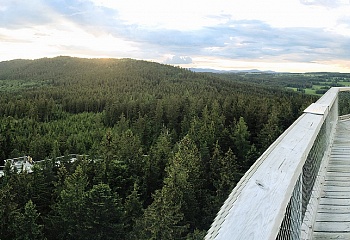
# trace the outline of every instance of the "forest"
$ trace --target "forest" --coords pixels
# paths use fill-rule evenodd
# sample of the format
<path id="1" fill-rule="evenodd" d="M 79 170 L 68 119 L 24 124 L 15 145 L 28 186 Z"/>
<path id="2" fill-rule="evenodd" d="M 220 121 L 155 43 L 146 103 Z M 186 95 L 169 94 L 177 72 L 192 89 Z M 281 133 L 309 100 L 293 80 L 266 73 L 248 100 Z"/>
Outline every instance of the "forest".
<path id="1" fill-rule="evenodd" d="M 129 59 L 84 59 L 60 56 L 35 60 L 16 60 L 0 62 L 0 165 L 4 165 L 4 176 L 0 178 L 0 239 L 170 239 L 203 239 L 221 205 L 239 180 L 254 162 L 279 135 L 294 122 L 308 105 L 316 101 L 317 97 L 287 90 L 280 86 L 243 81 L 239 74 L 222 75 L 191 72 L 187 69 L 151 62 Z M 30 155 L 34 161 L 47 159 L 34 165 L 32 173 L 21 172 L 5 163 L 4 159 Z M 57 156 L 67 156 L 72 153 L 86 155 L 73 162 L 66 160 L 57 164 L 55 160 Z"/>

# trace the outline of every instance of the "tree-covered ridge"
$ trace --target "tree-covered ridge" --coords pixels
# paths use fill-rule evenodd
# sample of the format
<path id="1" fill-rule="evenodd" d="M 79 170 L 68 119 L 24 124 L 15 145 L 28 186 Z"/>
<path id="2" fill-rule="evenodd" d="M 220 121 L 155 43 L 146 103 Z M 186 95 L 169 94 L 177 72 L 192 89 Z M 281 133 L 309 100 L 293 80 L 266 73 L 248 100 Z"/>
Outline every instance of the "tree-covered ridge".
<path id="1" fill-rule="evenodd" d="M 281 88 L 239 82 L 232 78 L 192 72 L 188 70 L 150 62 L 127 59 L 84 59 L 64 57 L 50 59 L 28 60 L 17 60 L 0 63 L 0 160 L 29 154 L 35 160 L 55 157 L 69 153 L 89 154 L 89 158 L 72 163 L 63 161 L 59 167 L 49 160 L 30 174 L 14 174 L 12 169 L 7 169 L 5 177 L 0 179 L 2 195 L 0 199 L 1 219 L 0 239 L 18 238 L 20 234 L 11 228 L 15 222 L 30 222 L 36 229 L 29 238 L 66 239 L 135 239 L 196 239 L 202 237 L 225 199 L 243 174 L 272 141 L 298 117 L 303 109 L 313 101 L 314 97 L 286 91 Z"/>

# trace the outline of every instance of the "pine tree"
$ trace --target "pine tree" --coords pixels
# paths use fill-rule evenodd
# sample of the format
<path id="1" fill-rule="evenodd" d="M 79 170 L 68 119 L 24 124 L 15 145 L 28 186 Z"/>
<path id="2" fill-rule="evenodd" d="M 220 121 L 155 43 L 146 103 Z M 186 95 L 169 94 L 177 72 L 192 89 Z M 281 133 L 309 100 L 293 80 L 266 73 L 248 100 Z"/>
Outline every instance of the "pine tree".
<path id="1" fill-rule="evenodd" d="M 282 130 L 280 126 L 279 119 L 277 115 L 276 111 L 271 111 L 273 112 L 269 115 L 267 123 L 263 125 L 263 127 L 258 137 L 259 139 L 259 144 L 261 147 L 261 149 L 266 150 L 273 142 L 273 141 L 277 139 L 278 137 L 282 132 Z"/>
<path id="2" fill-rule="evenodd" d="M 85 197 L 84 213 L 81 216 L 83 223 L 84 221 L 83 227 L 80 231 L 80 238 L 83 239 L 100 240 L 117 239 L 121 239 L 124 237 L 122 223 L 122 207 L 120 199 L 116 195 L 112 193 L 108 185 L 104 184 L 97 184 L 89 191 Z"/>
<path id="3" fill-rule="evenodd" d="M 187 228 L 187 225 L 183 223 L 184 217 L 184 213 L 182 212 L 183 196 L 180 185 L 188 184 L 186 182 L 188 175 L 180 166 L 171 166 L 168 171 L 168 177 L 164 181 L 164 185 L 162 189 L 155 192 L 154 197 L 154 202 L 145 210 L 143 228 L 144 226 L 144 234 L 147 238 L 156 240 L 161 239 L 167 239 L 171 240 L 180 239 Z"/>
<path id="4" fill-rule="evenodd" d="M 59 144 L 57 140 L 56 139 L 53 143 L 53 146 L 51 154 L 51 158 L 55 159 L 60 156 L 61 156 L 59 148 Z"/>
<path id="5" fill-rule="evenodd" d="M 220 165 L 221 165 L 220 172 L 220 182 L 218 188 L 218 196 L 222 201 L 227 198 L 228 195 L 232 190 L 235 186 L 239 179 L 238 169 L 237 158 L 231 149 L 230 149 L 224 154 L 226 155 L 219 160 L 221 160 Z"/>
<path id="6" fill-rule="evenodd" d="M 154 199 L 153 203 L 145 210 L 144 214 L 143 225 L 144 228 L 143 235 L 150 239 L 169 239 L 169 240 L 181 238 L 184 234 L 188 227 L 185 220 L 184 209 L 188 209 L 190 207 L 188 201 L 190 196 L 184 196 L 194 192 L 189 180 L 190 172 L 189 174 L 188 166 L 194 164 L 186 160 L 191 160 L 185 157 L 189 141 L 187 136 L 178 146 L 178 150 L 166 170 L 167 174 L 162 189 L 156 191 L 153 197 Z M 192 198 L 195 196 L 192 193 Z"/>
<path id="7" fill-rule="evenodd" d="M 19 212 L 17 205 L 14 194 L 12 192 L 12 187 L 8 184 L 6 184 L 1 186 L 0 191 L 0 239 L 13 239 L 14 237 L 14 232 L 12 228 L 10 227 L 15 225 L 14 218 Z"/>
<path id="8" fill-rule="evenodd" d="M 82 218 L 85 212 L 85 199 L 87 194 L 86 189 L 88 183 L 86 175 L 83 171 L 82 167 L 79 165 L 76 169 L 74 173 L 70 176 L 66 178 L 63 189 L 60 193 L 58 203 L 54 206 L 54 210 L 57 215 L 55 228 L 56 226 L 60 231 L 60 237 L 66 239 L 82 239 L 80 233 L 86 227 L 83 225 Z"/>
<path id="9" fill-rule="evenodd" d="M 161 189 L 165 175 L 165 169 L 168 163 L 172 153 L 171 145 L 171 139 L 167 129 L 164 129 L 160 136 L 158 138 L 154 145 L 151 147 L 149 156 L 147 156 L 144 168 L 146 171 L 145 176 L 146 180 L 145 180 L 147 191 L 147 197 L 151 198 L 149 197 L 154 193 L 156 189 Z"/>
<path id="10" fill-rule="evenodd" d="M 141 143 L 139 136 L 134 134 L 132 130 L 128 129 L 120 135 L 118 139 L 115 140 L 114 145 L 115 143 L 116 158 L 121 161 L 125 162 L 132 173 L 136 176 L 142 176 L 143 170 L 142 144 Z"/>
<path id="11" fill-rule="evenodd" d="M 12 228 L 15 234 L 16 239 L 21 240 L 39 240 L 44 239 L 43 232 L 43 225 L 38 224 L 40 214 L 37 212 L 35 204 L 30 200 L 26 203 L 26 204 L 24 208 L 24 213 L 18 213 L 15 217 Z"/>
<path id="12" fill-rule="evenodd" d="M 137 231 L 136 226 L 137 221 L 141 219 L 143 212 L 143 208 L 141 200 L 140 201 L 139 187 L 137 183 L 136 184 L 135 182 L 133 191 L 127 196 L 124 205 L 124 209 L 125 213 L 123 217 L 124 229 L 126 235 L 126 239 L 133 239 L 138 235 L 134 233 Z"/>
<path id="13" fill-rule="evenodd" d="M 233 143 L 235 147 L 235 152 L 239 162 L 240 162 L 240 168 L 243 169 L 244 167 L 243 165 L 246 160 L 247 154 L 251 148 L 249 140 L 250 134 L 246 123 L 243 117 L 240 117 L 234 129 L 232 139 L 233 137 Z"/>

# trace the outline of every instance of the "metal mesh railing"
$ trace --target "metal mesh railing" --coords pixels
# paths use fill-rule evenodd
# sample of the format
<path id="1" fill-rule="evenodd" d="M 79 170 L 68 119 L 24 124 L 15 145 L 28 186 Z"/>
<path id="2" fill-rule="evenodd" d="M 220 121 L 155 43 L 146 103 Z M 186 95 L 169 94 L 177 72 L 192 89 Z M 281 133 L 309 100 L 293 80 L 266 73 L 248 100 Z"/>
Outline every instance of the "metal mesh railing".
<path id="1" fill-rule="evenodd" d="M 301 190 L 302 185 L 301 182 L 301 176 L 300 176 L 295 186 L 293 191 L 292 196 L 286 210 L 285 216 L 283 220 L 277 237 L 276 240 L 296 240 L 300 239 L 301 217 L 301 211 L 297 210 L 300 209 L 301 195 L 302 191 Z"/>
<path id="2" fill-rule="evenodd" d="M 316 139 L 312 148 L 311 149 L 309 154 L 303 167 L 303 176 L 302 199 L 302 218 L 304 217 L 311 195 L 313 188 L 321 163 L 325 150 L 327 147 L 328 138 L 327 133 L 327 122 L 325 121 Z"/>
<path id="3" fill-rule="evenodd" d="M 330 138 L 332 129 L 334 125 L 337 120 L 338 112 L 338 103 L 339 102 L 335 101 L 328 114 L 324 122 L 312 147 L 304 165 L 303 170 L 303 193 L 302 212 L 302 216 L 304 219 L 305 212 L 311 196 L 312 190 L 314 186 L 315 181 L 318 174 L 321 162 L 326 151 L 330 143 Z"/>
<path id="4" fill-rule="evenodd" d="M 305 215 L 306 210 L 311 197 L 314 186 L 320 167 L 323 158 L 327 148 L 330 143 L 330 138 L 332 130 L 337 120 L 338 112 L 338 101 L 336 100 L 330 110 L 326 118 L 323 123 L 321 128 L 307 157 L 303 167 L 303 171 L 296 184 L 289 203 L 277 237 L 276 240 L 291 240 L 300 239 L 301 228 L 301 224 Z"/>

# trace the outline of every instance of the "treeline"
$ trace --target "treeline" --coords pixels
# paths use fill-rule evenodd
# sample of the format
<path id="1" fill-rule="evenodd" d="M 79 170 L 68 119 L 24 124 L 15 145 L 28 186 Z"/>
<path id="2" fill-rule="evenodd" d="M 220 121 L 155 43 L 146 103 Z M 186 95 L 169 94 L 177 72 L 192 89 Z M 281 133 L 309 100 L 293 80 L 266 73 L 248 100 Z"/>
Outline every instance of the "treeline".
<path id="1" fill-rule="evenodd" d="M 5 176 L 0 179 L 0 199 L 1 239 L 202 239 L 221 205 L 240 178 L 256 159 L 300 114 L 316 98 L 297 93 L 285 91 L 281 88 L 240 82 L 238 78 L 195 73 L 188 70 L 155 63 L 125 59 L 81 59 L 66 57 L 28 61 L 18 60 L 0 63 L 0 124 L 0 160 L 29 154 L 35 160 L 50 158 L 70 153 L 89 154 L 88 158 L 72 163 L 63 161 L 59 167 L 49 160 L 44 164 L 35 168 L 33 174 L 15 174 L 13 169 L 5 166 Z"/>
<path id="2" fill-rule="evenodd" d="M 340 87 L 345 86 L 341 83 L 350 81 L 350 74 L 348 73 L 327 72 L 293 73 L 273 73 L 257 72 L 255 73 L 236 73 L 216 74 L 212 74 L 225 79 L 229 78 L 239 82 L 256 84 L 262 86 L 269 86 L 274 87 L 278 86 L 284 88 L 296 88 L 302 90 L 306 88 L 311 88 L 315 85 L 322 85 L 328 88 L 333 87 Z"/>

